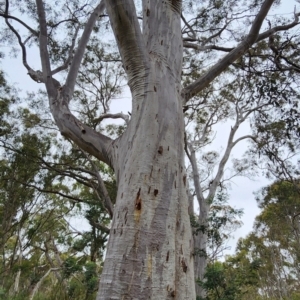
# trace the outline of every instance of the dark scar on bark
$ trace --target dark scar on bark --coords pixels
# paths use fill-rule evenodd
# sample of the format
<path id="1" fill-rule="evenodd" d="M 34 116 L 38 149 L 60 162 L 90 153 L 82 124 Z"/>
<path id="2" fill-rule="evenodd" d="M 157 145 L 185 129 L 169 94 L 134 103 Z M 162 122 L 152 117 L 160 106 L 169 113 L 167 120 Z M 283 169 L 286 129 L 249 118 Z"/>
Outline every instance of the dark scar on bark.
<path id="1" fill-rule="evenodd" d="M 136 197 L 135 206 L 136 210 L 141 210 L 141 208 L 142 202 L 141 204 L 142 199 L 140 197 L 140 193 L 141 189 L 140 187 Z"/>
<path id="2" fill-rule="evenodd" d="M 128 211 L 126 211 L 124 219 L 125 219 L 125 226 L 127 222 L 127 215 Z"/>
<path id="3" fill-rule="evenodd" d="M 158 153 L 161 154 L 163 153 L 163 147 L 161 146 L 159 146 Z"/>
<path id="4" fill-rule="evenodd" d="M 166 260 L 168 263 L 169 259 L 169 251 L 167 253 Z"/>
<path id="5" fill-rule="evenodd" d="M 182 268 L 184 273 L 188 272 L 187 271 L 187 266 L 183 258 L 181 261 Z"/>
<path id="6" fill-rule="evenodd" d="M 184 186 L 186 186 L 186 174 L 185 176 L 184 174 L 183 179 Z"/>
<path id="7" fill-rule="evenodd" d="M 158 189 L 155 189 L 154 192 L 154 196 L 156 197 L 158 193 Z"/>
<path id="8" fill-rule="evenodd" d="M 149 16 L 150 15 L 150 11 L 151 10 L 147 9 L 146 14 L 146 16 Z"/>

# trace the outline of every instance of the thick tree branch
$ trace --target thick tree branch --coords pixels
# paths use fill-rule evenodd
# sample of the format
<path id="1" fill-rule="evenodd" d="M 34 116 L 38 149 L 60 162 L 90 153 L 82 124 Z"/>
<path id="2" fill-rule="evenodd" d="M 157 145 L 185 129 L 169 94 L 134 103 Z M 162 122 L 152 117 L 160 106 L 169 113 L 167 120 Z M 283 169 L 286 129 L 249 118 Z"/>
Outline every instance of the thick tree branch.
<path id="1" fill-rule="evenodd" d="M 71 64 L 69 72 L 66 80 L 65 85 L 67 87 L 69 96 L 71 98 L 73 94 L 77 76 L 82 60 L 84 53 L 90 37 L 92 31 L 94 27 L 96 21 L 104 10 L 105 9 L 105 5 L 104 0 L 102 0 L 99 4 L 91 14 L 90 17 L 85 26 L 85 28 L 80 40 L 79 44 Z"/>
<path id="2" fill-rule="evenodd" d="M 232 63 L 241 56 L 258 40 L 259 36 L 259 32 L 261 28 L 262 24 L 274 1 L 275 0 L 265 0 L 261 7 L 261 8 L 256 17 L 248 34 L 244 40 L 233 50 L 224 57 L 214 66 L 196 81 L 185 88 L 182 92 L 182 96 L 185 103 L 191 98 L 201 91 L 205 87 L 220 74 Z"/>
<path id="3" fill-rule="evenodd" d="M 43 82 L 45 83 L 47 91 L 49 96 L 55 97 L 56 94 L 55 89 L 54 81 L 52 79 L 50 62 L 48 48 L 48 39 L 47 28 L 46 17 L 44 8 L 44 4 L 42 0 L 36 0 L 38 16 L 40 28 L 39 44 L 41 61 L 42 66 L 43 78 Z M 58 86 L 55 87 L 58 88 Z"/>
<path id="4" fill-rule="evenodd" d="M 104 8 L 103 0 L 98 6 L 96 10 L 92 14 L 83 34 L 81 43 L 79 45 L 79 49 L 75 55 L 66 82 L 66 86 L 61 87 L 59 82 L 52 77 L 48 50 L 47 45 L 48 39 L 46 17 L 43 2 L 42 0 L 36 0 L 40 27 L 40 52 L 43 74 L 43 82 L 45 83 L 49 99 L 50 108 L 56 123 L 63 135 L 76 143 L 80 148 L 96 157 L 100 160 L 106 163 L 113 168 L 113 155 L 111 145 L 113 141 L 109 138 L 102 134 L 97 132 L 79 121 L 71 112 L 68 105 L 72 96 L 76 78 L 83 54 L 85 48 L 88 41 L 90 32 L 100 12 Z"/>
<path id="5" fill-rule="evenodd" d="M 107 10 L 114 33 L 122 59 L 125 71 L 128 77 L 128 83 L 132 91 L 137 89 L 144 84 L 144 75 L 148 66 L 148 56 L 138 20 L 135 7 L 133 0 L 105 0 Z"/>

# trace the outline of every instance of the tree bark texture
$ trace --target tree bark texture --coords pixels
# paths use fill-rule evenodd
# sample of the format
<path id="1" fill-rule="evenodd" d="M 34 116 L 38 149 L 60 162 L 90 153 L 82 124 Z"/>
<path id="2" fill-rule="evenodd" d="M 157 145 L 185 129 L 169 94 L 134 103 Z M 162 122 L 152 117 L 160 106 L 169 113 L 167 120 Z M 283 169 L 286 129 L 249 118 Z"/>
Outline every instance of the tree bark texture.
<path id="1" fill-rule="evenodd" d="M 115 160 L 114 164 L 118 185 L 118 193 L 104 267 L 97 299 L 195 299 L 194 284 L 193 246 L 188 209 L 188 200 L 186 190 L 186 177 L 184 165 L 184 128 L 180 82 L 182 55 L 182 45 L 180 29 L 180 15 L 171 2 L 144 1 L 144 19 L 143 36 L 140 40 L 138 34 L 129 41 L 131 48 L 124 47 L 124 36 L 118 39 L 119 47 L 127 72 L 133 99 L 132 117 L 127 129 L 121 138 L 112 143 Z M 106 4 L 113 23 L 117 10 L 119 16 L 126 12 L 125 1 L 119 1 L 119 5 Z M 113 25 L 116 36 L 120 29 L 117 19 Z M 125 14 L 123 24 L 131 23 L 130 17 Z M 132 55 L 128 50 L 136 52 L 136 60 L 131 63 Z"/>

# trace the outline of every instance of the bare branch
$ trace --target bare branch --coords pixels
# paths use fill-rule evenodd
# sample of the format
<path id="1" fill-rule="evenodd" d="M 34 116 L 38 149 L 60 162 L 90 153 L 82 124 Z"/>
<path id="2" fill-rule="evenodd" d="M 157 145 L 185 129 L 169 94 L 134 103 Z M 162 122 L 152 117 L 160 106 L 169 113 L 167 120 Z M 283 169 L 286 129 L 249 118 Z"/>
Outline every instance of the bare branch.
<path id="1" fill-rule="evenodd" d="M 184 14 L 181 14 L 181 18 L 186 26 L 188 27 L 192 34 L 193 39 L 196 39 L 196 34 L 192 27 L 193 26 L 188 25 L 190 24 L 188 23 L 183 15 Z"/>
<path id="2" fill-rule="evenodd" d="M 188 147 L 190 151 L 190 153 L 188 156 L 192 167 L 193 181 L 195 189 L 196 195 L 197 200 L 200 207 L 200 211 L 202 211 L 204 210 L 206 206 L 204 205 L 205 200 L 202 189 L 200 185 L 200 177 L 197 163 L 195 151 L 194 147 L 190 144 L 188 144 Z"/>
<path id="3" fill-rule="evenodd" d="M 40 188 L 37 186 L 32 184 L 28 184 L 23 182 L 18 182 L 27 187 L 29 187 L 34 188 L 36 190 L 43 193 L 55 194 L 61 196 L 70 200 L 76 203 L 85 203 L 84 201 L 76 197 L 67 195 L 60 192 L 59 191 L 51 190 Z"/>
<path id="4" fill-rule="evenodd" d="M 205 87 L 220 74 L 232 63 L 241 56 L 258 40 L 259 36 L 259 32 L 261 28 L 262 24 L 274 1 L 275 0 L 265 0 L 261 7 L 261 8 L 256 17 L 248 34 L 244 40 L 233 50 L 224 57 L 214 66 L 209 70 L 202 76 L 193 83 L 186 87 L 182 92 L 182 96 L 185 103 L 191 98 L 201 91 Z"/>
<path id="5" fill-rule="evenodd" d="M 72 39 L 72 43 L 70 47 L 68 57 L 63 65 L 53 70 L 52 70 L 51 74 L 53 75 L 59 72 L 68 68 L 73 58 L 73 53 L 75 46 L 76 41 L 80 26 L 78 25 L 75 31 L 74 37 Z"/>
<path id="6" fill-rule="evenodd" d="M 91 14 L 90 17 L 85 26 L 85 28 L 80 40 L 77 50 L 72 61 L 68 75 L 65 84 L 66 88 L 67 87 L 70 100 L 73 94 L 77 76 L 85 50 L 96 21 L 104 10 L 105 8 L 104 0 L 102 0 Z"/>
<path id="7" fill-rule="evenodd" d="M 66 81 L 67 85 L 62 87 L 60 86 L 59 82 L 52 78 L 49 56 L 47 45 L 48 40 L 46 19 L 44 7 L 42 0 L 36 0 L 40 27 L 40 52 L 43 74 L 43 82 L 45 83 L 49 99 L 50 108 L 56 123 L 63 135 L 76 143 L 80 148 L 96 157 L 110 166 L 113 167 L 112 139 L 109 138 L 102 134 L 97 132 L 81 122 L 72 114 L 68 106 L 69 102 L 73 95 L 73 91 L 77 74 L 85 48 L 89 38 L 90 33 L 97 18 L 100 11 L 105 8 L 102 0 L 91 16 L 84 31 L 78 50 L 75 55 Z"/>
<path id="8" fill-rule="evenodd" d="M 22 60 L 23 64 L 28 71 L 28 73 L 32 79 L 38 82 L 41 82 L 42 80 L 42 79 L 39 73 L 35 71 L 28 65 L 27 60 L 27 53 L 25 45 L 26 40 L 24 43 L 23 43 L 20 35 L 16 29 L 9 23 L 8 18 L 9 17 L 5 17 L 6 16 L 8 15 L 9 6 L 9 2 L 8 0 L 6 1 L 5 14 L 4 13 L 5 21 L 10 30 L 12 31 L 17 38 L 19 44 L 21 48 L 22 56 Z"/>
<path id="9" fill-rule="evenodd" d="M 193 43 L 187 42 L 183 42 L 183 46 L 186 48 L 191 48 L 200 51 L 212 50 L 216 50 L 225 52 L 229 52 L 233 50 L 235 48 L 223 47 L 222 47 L 214 45 L 201 46 Z"/>
<path id="10" fill-rule="evenodd" d="M 55 92 L 54 81 L 52 80 L 50 63 L 48 50 L 47 45 L 48 47 L 48 40 L 47 27 L 46 18 L 43 1 L 41 0 L 36 0 L 40 30 L 39 43 L 41 62 L 42 66 L 43 78 L 43 82 L 45 83 L 47 91 L 49 96 L 55 96 Z"/>
<path id="11" fill-rule="evenodd" d="M 124 115 L 121 111 L 121 113 L 114 114 L 106 113 L 108 114 L 103 114 L 98 118 L 94 120 L 95 122 L 99 123 L 103 120 L 107 118 L 117 119 L 119 118 L 123 119 L 126 123 L 128 126 L 129 120 L 129 116 L 125 114 Z"/>
<path id="12" fill-rule="evenodd" d="M 246 135 L 244 136 L 243 136 L 239 138 L 233 142 L 233 147 L 238 143 L 243 140 L 247 139 L 251 139 L 255 142 L 257 142 L 256 138 L 255 137 L 255 136 L 250 135 Z"/>
<path id="13" fill-rule="evenodd" d="M 107 190 L 103 180 L 100 174 L 92 160 L 88 157 L 84 151 L 81 152 L 86 156 L 86 157 L 92 166 L 96 175 L 98 182 L 98 189 L 103 197 L 104 199 L 104 205 L 112 220 L 113 214 L 113 205 Z"/>
<path id="14" fill-rule="evenodd" d="M 50 268 L 41 278 L 36 284 L 31 293 L 29 297 L 29 300 L 32 300 L 40 287 L 42 283 L 49 274 L 53 271 L 55 271 L 55 272 L 61 269 L 62 268 Z"/>
<path id="15" fill-rule="evenodd" d="M 28 25 L 24 22 L 18 18 L 10 15 L 6 12 L 5 14 L 1 13 L 0 12 L 0 16 L 4 17 L 6 19 L 11 19 L 16 21 L 22 25 L 31 32 L 34 36 L 38 36 L 39 35 L 38 32 L 33 29 Z"/>
<path id="16" fill-rule="evenodd" d="M 215 195 L 218 185 L 219 185 L 224 173 L 224 169 L 227 162 L 230 156 L 232 150 L 235 144 L 233 143 L 233 139 L 235 134 L 238 129 L 240 124 L 237 115 L 236 121 L 234 125 L 231 129 L 228 139 L 226 147 L 225 152 L 219 164 L 218 171 L 209 188 L 209 192 L 207 198 L 208 199 L 213 199 Z"/>
<path id="17" fill-rule="evenodd" d="M 292 28 L 299 24 L 299 19 L 300 13 L 295 13 L 294 16 L 294 21 L 291 23 L 286 25 L 276 26 L 260 34 L 259 35 L 256 41 L 257 42 L 258 42 L 265 39 L 269 37 L 275 33 L 280 31 L 284 31 Z"/>

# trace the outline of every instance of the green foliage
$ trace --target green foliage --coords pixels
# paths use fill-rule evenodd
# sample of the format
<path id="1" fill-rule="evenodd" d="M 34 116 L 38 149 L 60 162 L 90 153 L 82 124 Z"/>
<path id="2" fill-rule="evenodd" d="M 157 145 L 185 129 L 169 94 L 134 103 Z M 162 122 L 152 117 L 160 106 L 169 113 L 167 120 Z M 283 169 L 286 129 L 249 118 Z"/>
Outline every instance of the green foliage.
<path id="1" fill-rule="evenodd" d="M 243 223 L 239 220 L 243 213 L 243 210 L 234 208 L 228 205 L 228 200 L 227 195 L 223 192 L 219 192 L 213 201 L 211 201 L 207 222 L 198 222 L 195 216 L 191 216 L 191 223 L 193 230 L 193 234 L 198 235 L 199 233 L 203 233 L 207 234 L 208 240 L 207 250 L 201 249 L 195 249 L 195 255 L 207 257 L 209 261 L 214 261 L 220 256 L 221 256 L 226 244 L 226 243 L 231 236 L 232 232 L 236 230 Z"/>
<path id="2" fill-rule="evenodd" d="M 249 265 L 241 267 L 241 265 L 237 266 L 233 258 L 228 257 L 226 262 L 216 262 L 207 266 L 205 274 L 203 281 L 198 283 L 207 291 L 207 295 L 204 299 L 199 296 L 199 300 L 237 300 L 242 299 L 243 296 L 250 287 L 256 285 L 259 279 L 256 273 L 258 266 Z M 252 279 L 250 281 L 249 275 Z"/>
<path id="3" fill-rule="evenodd" d="M 82 267 L 76 258 L 72 257 L 68 257 L 64 262 L 62 266 L 64 276 L 68 278 L 69 277 L 73 274 L 82 270 Z"/>
<path id="4" fill-rule="evenodd" d="M 256 218 L 254 229 L 246 238 L 239 240 L 235 255 L 226 257 L 225 262 L 217 262 L 209 264 L 206 270 L 204 281 L 198 283 L 207 291 L 207 299 L 220 299 L 241 300 L 256 299 L 260 300 L 271 299 L 299 299 L 299 291 L 300 291 L 298 266 L 300 261 L 299 250 L 299 232 L 298 221 L 300 209 L 299 202 L 300 198 L 298 180 L 293 184 L 289 182 L 282 181 L 278 181 L 262 190 L 258 198 L 259 205 L 263 210 Z"/>
<path id="5" fill-rule="evenodd" d="M 0 73 L 1 84 L 0 91 L 0 131 L 0 254 L 0 299 L 7 300 L 27 299 L 37 285 L 39 285 L 33 300 L 72 299 L 93 300 L 98 287 L 98 278 L 101 271 L 103 251 L 107 240 L 107 232 L 102 231 L 94 224 L 109 225 L 110 219 L 103 204 L 96 193 L 97 178 L 90 175 L 94 170 L 86 156 L 82 153 L 67 146 L 66 142 L 53 140 L 56 135 L 51 121 L 45 119 L 43 114 L 36 107 L 42 108 L 41 103 L 35 106 L 35 101 L 39 102 L 35 95 L 30 95 L 33 106 L 21 107 L 14 94 L 14 90 L 9 87 Z M 114 201 L 116 194 L 116 187 L 112 171 L 95 161 L 108 187 L 108 192 Z M 69 222 L 81 212 L 87 225 L 81 232 L 76 232 Z M 80 174 L 85 167 L 87 176 Z"/>

